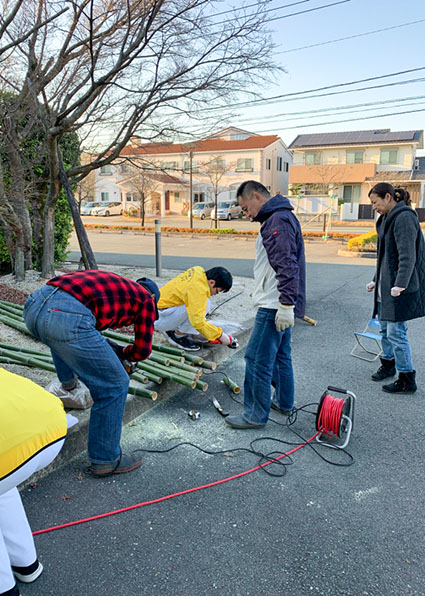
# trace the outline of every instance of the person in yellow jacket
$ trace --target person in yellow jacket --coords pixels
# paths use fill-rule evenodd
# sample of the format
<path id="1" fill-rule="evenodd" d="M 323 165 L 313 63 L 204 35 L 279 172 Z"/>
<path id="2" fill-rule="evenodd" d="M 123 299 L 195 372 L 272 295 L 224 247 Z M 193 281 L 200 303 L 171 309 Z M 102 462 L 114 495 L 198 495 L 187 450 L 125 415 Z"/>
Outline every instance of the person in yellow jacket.
<path id="1" fill-rule="evenodd" d="M 31 531 L 19 493 L 16 487 L 34 473 L 46 466 L 56 457 L 63 445 L 67 432 L 67 423 L 76 419 L 66 415 L 61 400 L 30 380 L 0 368 L 0 385 L 1 389 L 0 406 L 0 596 L 19 596 L 20 592 L 16 580 L 26 583 L 30 583 L 39 577 L 44 567 L 38 560 Z"/>
<path id="2" fill-rule="evenodd" d="M 171 280 L 160 288 L 160 299 L 157 304 L 159 317 L 155 324 L 155 330 L 163 332 L 170 344 L 192 352 L 200 349 L 200 345 L 190 340 L 188 335 L 199 334 L 207 340 L 212 341 L 216 340 L 225 345 L 229 345 L 232 340 L 227 334 L 223 333 L 222 329 L 210 323 L 205 319 L 210 307 L 210 297 L 222 292 L 227 292 L 231 289 L 233 281 L 232 276 L 228 270 L 222 267 L 215 267 L 206 271 L 200 266 L 194 266 Z"/>

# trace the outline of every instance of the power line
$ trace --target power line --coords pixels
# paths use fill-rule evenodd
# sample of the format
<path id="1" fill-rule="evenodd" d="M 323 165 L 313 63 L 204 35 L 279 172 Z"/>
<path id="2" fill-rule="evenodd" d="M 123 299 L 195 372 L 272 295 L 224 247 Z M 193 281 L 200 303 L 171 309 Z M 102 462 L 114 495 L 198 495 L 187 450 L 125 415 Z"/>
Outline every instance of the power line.
<path id="1" fill-rule="evenodd" d="M 418 96 L 411 96 L 406 98 L 402 98 L 378 101 L 379 102 L 370 102 L 325 108 L 314 110 L 307 110 L 296 112 L 286 112 L 278 114 L 266 116 L 256 119 L 255 122 L 259 123 L 267 121 L 272 121 L 282 117 L 284 119 L 292 119 L 291 116 L 308 117 L 303 115 L 317 114 L 327 112 L 332 112 L 361 107 L 376 106 L 381 106 L 385 107 L 385 104 L 406 102 L 408 101 L 425 99 L 425 95 L 420 95 Z M 242 125 L 252 123 L 252 119 L 247 118 L 245 119 L 239 120 L 239 125 Z"/>
<path id="2" fill-rule="evenodd" d="M 353 0 L 339 0 L 339 1 L 309 9 L 301 11 L 267 19 L 263 21 L 268 23 L 274 21 L 292 17 L 295 16 L 308 13 L 330 7 L 349 2 Z M 220 21 L 212 24 L 214 26 L 226 24 L 232 21 L 238 20 L 238 17 L 233 19 L 228 19 L 224 21 Z M 244 18 L 248 18 L 252 16 L 260 16 L 257 12 L 249 15 L 245 15 Z M 268 11 L 264 11 L 260 14 L 271 11 L 280 9 L 269 9 Z M 297 2 L 293 4 L 301 3 L 302 2 Z M 301 0 L 304 2 L 309 0 Z"/>
<path id="3" fill-rule="evenodd" d="M 262 4 L 259 2 L 255 2 L 255 3 L 236 8 L 230 9 L 225 11 L 219 12 L 208 16 L 220 16 L 224 14 L 232 13 L 233 15 L 236 11 L 243 10 L 255 6 L 259 6 Z M 273 8 L 268 9 L 261 12 L 263 14 L 274 11 L 286 8 L 291 6 L 308 2 L 310 2 L 313 0 L 298 0 L 298 1 Z M 253 13 L 250 15 L 244 15 L 247 16 L 254 16 L 258 13 Z M 213 24 L 219 24 L 218 22 Z M 224 22 L 229 22 L 227 21 L 221 21 Z"/>
<path id="4" fill-rule="evenodd" d="M 247 107 L 265 102 L 268 103 L 277 100 L 300 95 L 346 86 L 348 86 L 380 79 L 397 76 L 404 74 L 425 70 L 425 66 L 422 67 L 414 68 L 378 76 L 370 77 L 363 79 L 341 83 L 295 92 L 248 101 L 231 104 L 227 104 L 226 106 L 221 106 L 198 109 L 199 112 L 220 110 L 227 109 L 234 107 Z"/>
<path id="5" fill-rule="evenodd" d="M 394 112 L 385 114 L 353 118 L 328 122 L 313 123 L 309 124 L 305 124 L 282 128 L 285 130 L 304 128 L 310 127 L 325 126 L 333 124 L 372 119 L 388 117 L 397 115 L 401 115 L 420 112 L 425 112 L 425 108 L 414 110 L 410 110 L 399 112 Z M 271 132 L 275 132 L 275 129 L 270 130 L 262 131 L 256 134 L 261 134 Z"/>
<path id="6" fill-rule="evenodd" d="M 274 55 L 279 55 L 302 50 L 335 43 L 356 38 L 370 35 L 395 29 L 412 25 L 425 22 L 425 19 L 422 19 L 414 21 L 400 24 L 389 27 L 371 31 L 349 36 L 327 41 L 299 47 L 290 49 L 283 51 L 275 53 Z"/>

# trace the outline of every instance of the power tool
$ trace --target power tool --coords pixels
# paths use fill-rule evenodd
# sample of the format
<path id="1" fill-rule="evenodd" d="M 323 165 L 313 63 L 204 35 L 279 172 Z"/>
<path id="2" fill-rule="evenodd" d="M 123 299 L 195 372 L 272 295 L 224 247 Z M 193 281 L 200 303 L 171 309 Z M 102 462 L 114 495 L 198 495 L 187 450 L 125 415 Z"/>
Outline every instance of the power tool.
<path id="1" fill-rule="evenodd" d="M 126 359 L 124 352 L 124 348 L 120 345 L 114 342 L 109 339 L 106 340 L 118 357 L 129 376 L 136 370 L 137 366 L 137 362 L 132 362 Z"/>

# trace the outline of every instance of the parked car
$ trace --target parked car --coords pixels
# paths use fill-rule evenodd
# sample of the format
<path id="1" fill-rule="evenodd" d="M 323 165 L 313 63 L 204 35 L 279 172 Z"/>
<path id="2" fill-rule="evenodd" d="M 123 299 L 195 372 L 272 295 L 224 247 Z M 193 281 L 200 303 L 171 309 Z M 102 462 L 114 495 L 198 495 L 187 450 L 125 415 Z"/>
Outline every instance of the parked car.
<path id="1" fill-rule="evenodd" d="M 103 216 L 118 215 L 122 214 L 123 207 L 121 202 L 102 202 L 99 207 L 95 207 L 92 211 L 92 215 L 99 216 Z"/>
<path id="2" fill-rule="evenodd" d="M 202 219 L 203 220 L 210 215 L 212 210 L 214 207 L 214 203 L 212 202 L 201 202 L 193 204 L 193 217 Z M 190 210 L 189 208 L 188 216 L 190 217 Z"/>
<path id="3" fill-rule="evenodd" d="M 92 215 L 92 210 L 102 204 L 100 203 L 102 202 L 87 202 L 81 206 L 80 213 L 82 215 Z"/>
<path id="4" fill-rule="evenodd" d="M 222 202 L 218 202 L 217 207 L 217 218 L 220 219 L 230 220 L 235 217 L 236 219 L 242 212 L 241 208 L 236 201 L 224 201 Z M 215 206 L 211 213 L 211 219 L 215 219 Z"/>

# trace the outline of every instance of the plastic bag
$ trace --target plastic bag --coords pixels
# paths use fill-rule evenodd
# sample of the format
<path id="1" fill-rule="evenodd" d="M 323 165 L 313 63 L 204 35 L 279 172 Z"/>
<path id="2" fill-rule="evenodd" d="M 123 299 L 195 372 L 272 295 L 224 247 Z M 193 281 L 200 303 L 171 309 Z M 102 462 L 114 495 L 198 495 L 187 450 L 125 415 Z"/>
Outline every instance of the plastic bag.
<path id="1" fill-rule="evenodd" d="M 65 408 L 70 409 L 86 409 L 92 406 L 93 402 L 88 388 L 82 381 L 78 380 L 75 388 L 71 391 L 67 391 L 63 388 L 60 379 L 56 378 L 45 387 L 46 390 L 59 398 L 62 402 Z"/>

